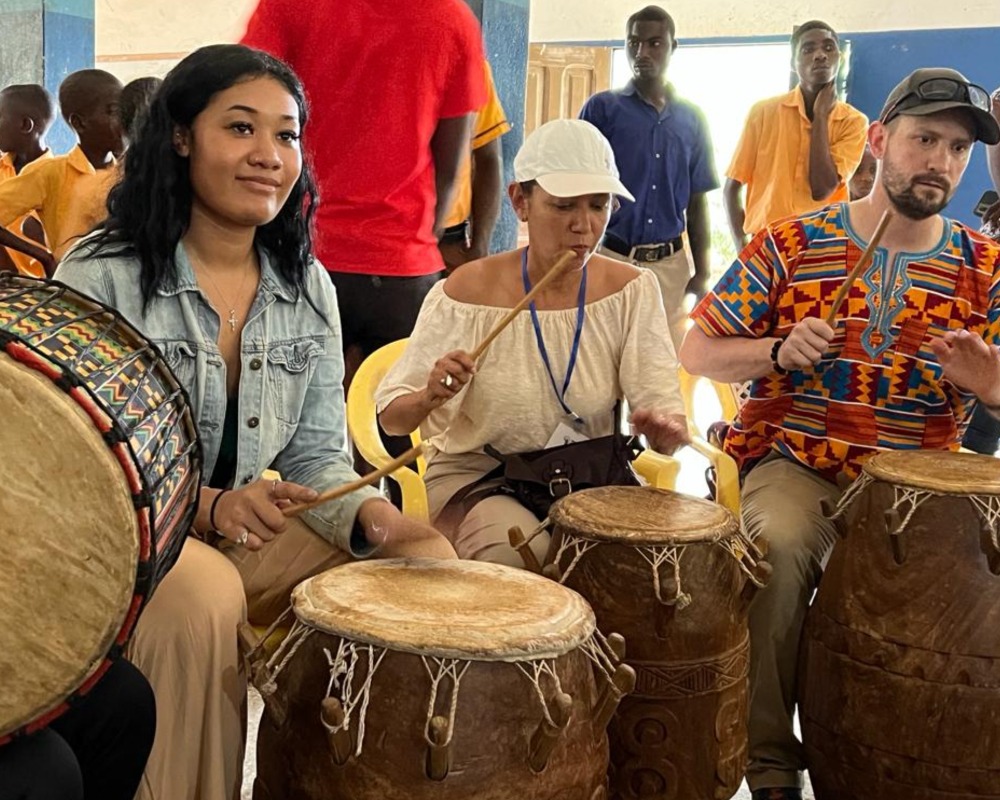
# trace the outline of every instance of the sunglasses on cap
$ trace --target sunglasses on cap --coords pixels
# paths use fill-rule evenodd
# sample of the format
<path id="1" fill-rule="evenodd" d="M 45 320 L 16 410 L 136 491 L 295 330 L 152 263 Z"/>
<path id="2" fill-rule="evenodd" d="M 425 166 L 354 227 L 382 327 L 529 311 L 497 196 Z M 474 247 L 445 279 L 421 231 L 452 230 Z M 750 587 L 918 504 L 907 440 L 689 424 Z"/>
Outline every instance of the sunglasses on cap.
<path id="1" fill-rule="evenodd" d="M 900 113 L 903 103 L 915 96 L 924 101 L 931 102 L 961 102 L 988 113 L 992 107 L 989 92 L 977 85 L 946 77 L 926 79 L 896 100 L 882 116 L 881 122 L 887 123 Z"/>

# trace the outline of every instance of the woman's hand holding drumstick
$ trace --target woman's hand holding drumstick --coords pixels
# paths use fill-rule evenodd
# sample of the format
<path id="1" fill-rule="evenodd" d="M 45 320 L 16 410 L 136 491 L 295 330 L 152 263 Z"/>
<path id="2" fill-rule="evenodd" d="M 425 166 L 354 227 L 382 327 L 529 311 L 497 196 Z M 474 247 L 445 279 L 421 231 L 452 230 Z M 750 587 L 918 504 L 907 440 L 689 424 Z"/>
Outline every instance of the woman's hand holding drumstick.
<path id="1" fill-rule="evenodd" d="M 450 352 L 437 361 L 431 371 L 425 392 L 428 405 L 433 409 L 438 407 L 459 393 L 472 378 L 476 370 L 476 364 L 488 347 L 499 335 L 534 299 L 545 287 L 564 272 L 572 263 L 576 255 L 573 251 L 567 251 L 531 290 L 519 301 L 472 351 L 463 351 L 459 350 Z"/>

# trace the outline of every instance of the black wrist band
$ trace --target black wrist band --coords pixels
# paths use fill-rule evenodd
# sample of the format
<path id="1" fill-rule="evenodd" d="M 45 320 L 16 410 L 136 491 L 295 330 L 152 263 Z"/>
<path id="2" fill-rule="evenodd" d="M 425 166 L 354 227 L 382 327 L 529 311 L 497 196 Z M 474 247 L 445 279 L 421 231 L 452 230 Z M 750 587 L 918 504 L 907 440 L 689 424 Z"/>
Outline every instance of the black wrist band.
<path id="1" fill-rule="evenodd" d="M 211 504 L 210 513 L 210 526 L 213 531 L 219 530 L 215 520 L 215 515 L 216 507 L 223 495 L 230 491 L 229 489 L 222 489 L 216 496 Z"/>
<path id="2" fill-rule="evenodd" d="M 770 351 L 770 356 L 773 368 L 776 373 L 780 375 L 787 375 L 789 371 L 781 366 L 778 361 L 778 353 L 784 341 L 783 339 L 776 339 Z"/>

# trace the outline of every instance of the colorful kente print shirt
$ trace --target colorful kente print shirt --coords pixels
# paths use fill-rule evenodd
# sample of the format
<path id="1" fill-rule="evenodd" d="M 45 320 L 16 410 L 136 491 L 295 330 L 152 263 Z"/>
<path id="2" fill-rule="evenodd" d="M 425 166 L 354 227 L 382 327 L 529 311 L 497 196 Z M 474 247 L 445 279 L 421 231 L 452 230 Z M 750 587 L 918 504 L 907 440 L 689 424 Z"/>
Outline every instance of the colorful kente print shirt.
<path id="1" fill-rule="evenodd" d="M 942 378 L 942 370 L 929 344 L 949 330 L 967 329 L 993 344 L 1000 343 L 1000 245 L 947 218 L 940 243 L 928 253 L 897 253 L 890 263 L 886 250 L 879 248 L 871 265 L 854 284 L 835 324 L 836 335 L 818 365 L 783 376 L 773 372 L 752 382 L 749 395 L 723 446 L 742 466 L 773 449 L 834 479 L 842 474 L 854 478 L 863 460 L 880 449 L 958 449 L 975 398 Z M 866 246 L 851 227 L 846 204 L 836 204 L 804 216 L 783 220 L 761 230 L 691 316 L 708 336 L 784 337 L 805 317 L 825 318 L 837 291 Z"/>

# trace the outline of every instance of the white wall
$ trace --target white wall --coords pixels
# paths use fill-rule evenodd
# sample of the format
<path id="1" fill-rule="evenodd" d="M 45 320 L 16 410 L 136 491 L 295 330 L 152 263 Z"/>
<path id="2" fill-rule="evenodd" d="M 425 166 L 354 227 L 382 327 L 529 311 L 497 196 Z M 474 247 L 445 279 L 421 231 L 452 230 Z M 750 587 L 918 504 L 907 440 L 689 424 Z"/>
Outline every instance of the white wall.
<path id="1" fill-rule="evenodd" d="M 113 73 L 125 81 L 144 75 L 162 76 L 184 55 L 204 44 L 236 41 L 242 35 L 249 15 L 256 6 L 256 0 L 95 0 L 97 66 Z"/>
<path id="2" fill-rule="evenodd" d="M 625 19 L 648 2 L 659 4 L 670 12 L 678 28 L 678 38 L 730 37 L 787 34 L 794 24 L 814 18 L 823 19 L 840 31 L 865 32 L 869 31 L 1000 26 L 1000 2 L 992 0 L 845 0 L 839 4 L 806 3 L 801 0 L 763 0 L 759 2 L 721 2 L 717 0 L 548 0 L 531 0 L 530 40 L 534 42 L 597 41 L 623 39 Z"/>

